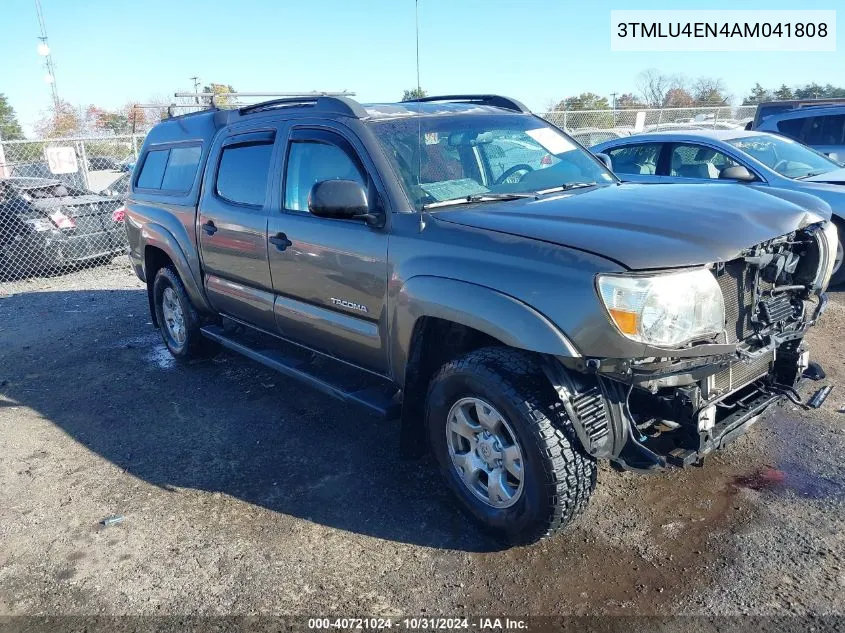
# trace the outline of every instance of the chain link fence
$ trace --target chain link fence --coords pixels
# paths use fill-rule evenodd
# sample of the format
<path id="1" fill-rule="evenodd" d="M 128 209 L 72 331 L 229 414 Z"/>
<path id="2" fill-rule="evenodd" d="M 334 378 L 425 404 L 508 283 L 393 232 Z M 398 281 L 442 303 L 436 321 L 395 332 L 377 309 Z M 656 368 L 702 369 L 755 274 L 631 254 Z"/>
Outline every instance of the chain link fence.
<path id="1" fill-rule="evenodd" d="M 550 122 L 566 130 L 577 140 L 587 147 L 616 138 L 642 132 L 667 130 L 704 129 L 742 129 L 754 116 L 757 106 L 726 106 L 720 107 L 669 108 L 657 109 L 617 109 L 565 111 L 552 111 L 541 115 Z"/>
<path id="2" fill-rule="evenodd" d="M 128 251 L 121 207 L 128 191 L 131 172 L 142 138 L 135 136 L 113 136 L 96 138 L 73 138 L 0 141 L 0 295 L 8 283 L 36 277 L 56 276 L 72 270 L 101 265 Z"/>
<path id="3" fill-rule="evenodd" d="M 128 192 L 132 169 L 145 135 L 124 135 L 0 141 L 0 295 L 20 286 L 17 282 L 42 277 L 57 277 L 69 271 L 98 266 L 127 251 L 121 204 Z M 754 116 L 755 106 L 731 107 L 628 110 L 556 111 L 541 114 L 547 120 L 565 129 L 585 146 L 643 131 L 696 128 L 739 129 Z M 145 120 L 153 122 L 168 116 L 167 107 L 162 105 L 161 110 L 147 109 Z M 170 109 L 172 116 L 196 111 L 196 106 L 186 102 Z"/>

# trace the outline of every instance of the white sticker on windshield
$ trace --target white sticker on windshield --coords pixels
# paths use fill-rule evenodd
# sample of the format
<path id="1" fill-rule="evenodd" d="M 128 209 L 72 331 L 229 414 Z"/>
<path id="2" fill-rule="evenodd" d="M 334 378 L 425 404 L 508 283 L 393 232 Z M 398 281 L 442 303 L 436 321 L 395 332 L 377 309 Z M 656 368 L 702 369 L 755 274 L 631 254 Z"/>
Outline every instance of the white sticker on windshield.
<path id="1" fill-rule="evenodd" d="M 526 131 L 527 134 L 541 145 L 552 154 L 561 154 L 575 149 L 575 145 L 573 144 L 562 135 L 550 128 L 544 127 Z"/>

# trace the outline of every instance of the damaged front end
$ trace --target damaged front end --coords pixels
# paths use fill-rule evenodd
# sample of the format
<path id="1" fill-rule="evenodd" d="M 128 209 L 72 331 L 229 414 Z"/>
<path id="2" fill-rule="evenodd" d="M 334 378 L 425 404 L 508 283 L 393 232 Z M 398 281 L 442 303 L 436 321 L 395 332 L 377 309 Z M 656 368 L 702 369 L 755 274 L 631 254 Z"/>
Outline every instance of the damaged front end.
<path id="1" fill-rule="evenodd" d="M 608 457 L 624 468 L 642 471 L 663 468 L 667 463 L 682 466 L 701 462 L 705 456 L 743 434 L 771 404 L 785 399 L 801 402 L 796 388 L 809 366 L 809 356 L 802 339 L 823 312 L 827 301 L 825 293 L 836 254 L 836 227 L 830 222 L 811 225 L 749 248 L 734 259 L 709 266 L 724 299 L 724 330 L 672 350 L 647 346 L 647 354 L 637 359 L 600 358 L 560 359 L 546 369 L 586 451 L 597 458 Z"/>

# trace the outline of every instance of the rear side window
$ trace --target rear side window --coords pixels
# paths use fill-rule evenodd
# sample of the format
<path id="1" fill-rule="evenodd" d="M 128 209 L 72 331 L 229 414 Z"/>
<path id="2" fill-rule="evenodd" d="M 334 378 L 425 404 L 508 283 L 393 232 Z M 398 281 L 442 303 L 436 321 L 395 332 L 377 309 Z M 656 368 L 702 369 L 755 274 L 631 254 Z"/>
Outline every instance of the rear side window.
<path id="1" fill-rule="evenodd" d="M 839 145 L 843 143 L 843 135 L 845 135 L 845 115 L 828 115 L 826 116 L 819 116 L 812 118 L 806 132 L 804 142 L 809 145 Z"/>
<path id="2" fill-rule="evenodd" d="M 175 191 L 186 191 L 190 190 L 195 178 L 201 154 L 201 146 L 193 146 L 189 147 L 175 147 L 170 150 L 170 155 L 162 182 L 161 189 Z"/>
<path id="3" fill-rule="evenodd" d="M 201 155 L 201 145 L 183 147 L 176 147 L 169 149 L 150 151 L 144 160 L 137 182 L 137 188 L 169 191 L 186 192 L 190 190 L 195 178 Z"/>
<path id="4" fill-rule="evenodd" d="M 637 145 L 628 145 L 605 152 L 611 157 L 613 172 L 622 174 L 641 174 L 652 175 L 656 173 L 657 164 L 663 144 L 653 143 Z"/>
<path id="5" fill-rule="evenodd" d="M 216 192 L 218 196 L 230 202 L 257 207 L 263 206 L 265 199 L 273 147 L 273 142 L 263 142 L 232 145 L 224 148 L 219 163 L 216 185 Z"/>
<path id="6" fill-rule="evenodd" d="M 147 189 L 161 189 L 161 185 L 170 150 L 159 150 L 148 152 L 141 169 L 137 182 L 137 187 Z"/>
<path id="7" fill-rule="evenodd" d="M 790 138 L 803 142 L 802 135 L 802 129 L 806 120 L 805 118 L 794 118 L 780 121 L 777 124 L 778 132 Z"/>

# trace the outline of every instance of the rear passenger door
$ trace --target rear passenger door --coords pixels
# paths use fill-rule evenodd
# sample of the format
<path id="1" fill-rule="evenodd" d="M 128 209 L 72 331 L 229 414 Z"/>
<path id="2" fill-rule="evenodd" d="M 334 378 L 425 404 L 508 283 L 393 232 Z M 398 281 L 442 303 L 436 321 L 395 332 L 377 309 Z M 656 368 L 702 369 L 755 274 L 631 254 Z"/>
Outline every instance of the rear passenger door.
<path id="1" fill-rule="evenodd" d="M 268 210 L 272 203 L 270 183 L 274 172 L 276 129 L 247 129 L 241 128 L 218 139 L 209 156 L 204 189 L 197 218 L 198 240 L 208 300 L 217 311 L 268 330 L 274 330 L 272 285 L 267 252 L 267 228 Z"/>
<path id="2" fill-rule="evenodd" d="M 360 220 L 317 217 L 308 211 L 308 194 L 317 181 L 340 179 L 357 181 L 367 189 L 370 209 L 384 208 L 380 181 L 362 143 L 347 128 L 324 121 L 318 125 L 294 124 L 290 132 L 282 170 L 284 181 L 280 209 L 270 215 L 268 231 L 270 264 L 275 294 L 275 313 L 277 330 L 283 336 L 378 373 L 385 373 L 387 366 L 387 329 L 386 304 L 389 209 L 385 209 L 386 227 L 372 227 Z"/>

